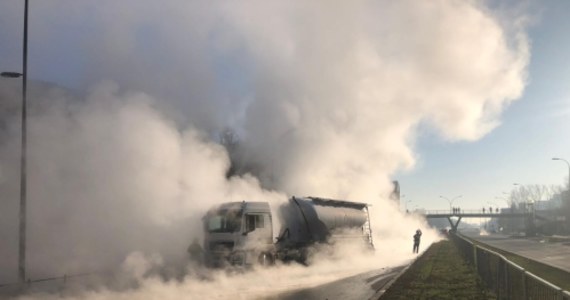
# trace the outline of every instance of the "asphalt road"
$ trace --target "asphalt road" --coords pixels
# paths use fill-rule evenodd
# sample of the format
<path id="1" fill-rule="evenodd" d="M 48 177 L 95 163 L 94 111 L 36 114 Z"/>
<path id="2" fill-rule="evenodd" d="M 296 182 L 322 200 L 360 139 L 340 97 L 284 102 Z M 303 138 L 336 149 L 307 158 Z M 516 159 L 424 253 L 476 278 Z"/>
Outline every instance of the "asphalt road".
<path id="1" fill-rule="evenodd" d="M 464 235 L 500 249 L 514 253 L 543 263 L 570 272 L 570 243 L 548 243 L 542 238 L 535 238 L 513 237 L 501 234 L 478 235 L 478 233 L 470 232 L 460 232 Z"/>
<path id="2" fill-rule="evenodd" d="M 397 275 L 401 272 L 406 265 L 392 268 L 384 268 L 372 271 L 365 272 L 313 287 L 292 289 L 282 292 L 276 292 L 268 294 L 269 291 L 234 290 L 231 295 L 219 297 L 225 292 L 223 291 L 219 294 L 214 293 L 216 299 L 226 299 L 230 297 L 237 299 L 309 299 L 329 300 L 338 299 L 377 299 L 383 292 L 387 284 Z M 0 286 L 0 299 L 20 296 L 25 295 L 42 294 L 55 296 L 72 295 L 74 291 L 89 290 L 89 281 L 97 282 L 96 278 L 87 277 L 69 278 L 65 284 L 62 279 L 36 282 L 28 286 L 20 286 L 16 284 L 5 286 Z M 175 290 L 174 294 L 181 291 Z M 128 294 L 123 295 L 128 298 Z"/>
<path id="3" fill-rule="evenodd" d="M 289 291 L 267 299 L 277 299 L 294 300 L 298 299 L 313 300 L 358 299 L 375 299 L 381 294 L 388 283 L 405 268 L 405 265 L 393 268 L 383 269 L 363 273 L 311 288 L 301 289 L 293 291 Z"/>

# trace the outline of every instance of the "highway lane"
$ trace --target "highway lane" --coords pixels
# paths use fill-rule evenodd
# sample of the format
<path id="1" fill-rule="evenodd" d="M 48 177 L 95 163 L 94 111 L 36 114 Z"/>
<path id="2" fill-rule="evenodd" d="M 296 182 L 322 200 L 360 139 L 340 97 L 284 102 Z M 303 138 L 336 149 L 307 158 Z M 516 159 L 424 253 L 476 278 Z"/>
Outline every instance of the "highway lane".
<path id="1" fill-rule="evenodd" d="M 406 265 L 393 268 L 381 269 L 359 274 L 314 287 L 285 292 L 278 295 L 266 298 L 267 299 L 276 299 L 293 300 L 298 299 L 315 300 L 354 299 L 375 299 L 381 295 L 389 282 L 403 270 Z"/>
<path id="2" fill-rule="evenodd" d="M 544 238 L 535 238 L 513 237 L 507 235 L 499 234 L 480 235 L 474 232 L 460 232 L 464 235 L 494 247 L 520 255 L 566 271 L 570 272 L 570 243 L 550 243 L 546 242 Z"/>
<path id="3" fill-rule="evenodd" d="M 235 288 L 228 288 L 211 281 L 203 281 L 204 286 L 213 283 L 212 288 L 216 287 L 221 290 L 206 292 L 208 299 L 226 299 L 230 298 L 241 299 L 341 299 L 377 299 L 392 279 L 402 271 L 407 264 L 402 266 L 381 268 L 376 270 L 363 272 L 355 275 L 338 276 L 336 280 L 309 287 L 301 276 L 295 281 L 288 280 L 282 281 L 277 273 L 274 286 L 246 286 L 240 277 L 228 277 L 225 284 L 235 285 Z M 29 285 L 22 286 L 15 284 L 7 286 L 0 286 L 0 299 L 27 295 L 32 299 L 43 299 L 49 295 L 56 297 L 61 296 L 82 298 L 87 295 L 97 294 L 98 289 L 114 291 L 112 295 L 127 298 L 138 298 L 131 295 L 145 294 L 145 287 L 139 285 L 124 287 L 102 284 L 103 281 L 107 282 L 115 277 L 111 276 L 105 280 L 95 277 L 86 276 L 84 277 L 70 278 L 65 282 L 61 279 L 35 282 Z M 202 283 L 185 280 L 178 283 L 181 285 L 171 285 L 163 291 L 169 294 L 186 294 L 185 290 L 192 290 L 191 286 Z M 196 291 L 191 295 L 186 295 L 191 299 L 206 299 L 196 295 L 204 294 L 204 288 L 200 292 Z M 137 292 L 141 287 L 143 291 L 141 293 Z M 234 283 L 231 279 L 237 279 Z"/>

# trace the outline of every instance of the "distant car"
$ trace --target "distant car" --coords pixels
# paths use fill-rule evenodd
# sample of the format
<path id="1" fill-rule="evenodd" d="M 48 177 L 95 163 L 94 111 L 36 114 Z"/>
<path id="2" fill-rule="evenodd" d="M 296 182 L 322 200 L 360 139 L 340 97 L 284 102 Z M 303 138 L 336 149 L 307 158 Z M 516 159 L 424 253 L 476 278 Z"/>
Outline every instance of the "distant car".
<path id="1" fill-rule="evenodd" d="M 448 235 L 448 229 L 444 228 L 442 228 L 441 230 L 440 228 L 440 233 L 444 235 Z"/>

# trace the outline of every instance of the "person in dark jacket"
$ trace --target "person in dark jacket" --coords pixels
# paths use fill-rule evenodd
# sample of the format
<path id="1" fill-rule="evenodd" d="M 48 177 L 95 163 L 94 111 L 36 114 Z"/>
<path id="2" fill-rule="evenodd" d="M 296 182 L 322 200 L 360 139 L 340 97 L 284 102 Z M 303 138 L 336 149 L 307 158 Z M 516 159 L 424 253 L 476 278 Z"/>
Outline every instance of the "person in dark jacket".
<path id="1" fill-rule="evenodd" d="M 204 251 L 200 245 L 197 238 L 194 238 L 193 242 L 190 245 L 187 250 L 191 262 L 196 266 L 202 266 L 204 263 Z"/>
<path id="2" fill-rule="evenodd" d="M 418 229 L 413 237 L 414 244 L 413 245 L 413 253 L 418 253 L 419 251 L 419 247 L 422 233 L 420 229 Z"/>

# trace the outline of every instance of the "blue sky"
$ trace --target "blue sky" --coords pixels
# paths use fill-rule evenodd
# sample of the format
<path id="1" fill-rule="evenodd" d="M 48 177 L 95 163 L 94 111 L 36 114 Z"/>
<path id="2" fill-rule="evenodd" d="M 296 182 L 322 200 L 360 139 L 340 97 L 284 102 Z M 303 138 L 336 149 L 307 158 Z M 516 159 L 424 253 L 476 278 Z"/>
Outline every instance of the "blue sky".
<path id="1" fill-rule="evenodd" d="M 469 142 L 448 143 L 439 139 L 429 132 L 422 132 L 416 145 L 418 163 L 415 169 L 398 173 L 395 177 L 400 181 L 405 202 L 410 201 L 408 208 L 442 209 L 449 206 L 448 202 L 438 196 L 451 198 L 459 195 L 463 196 L 454 203 L 464 209 L 485 207 L 489 206 L 488 202 L 504 204 L 502 200 L 494 199 L 513 188 L 513 183 L 559 185 L 565 184 L 568 174 L 568 168 L 563 162 L 550 160 L 554 157 L 561 157 L 570 160 L 570 95 L 569 91 L 570 69 L 569 55 L 570 51 L 569 19 L 570 1 L 546 1 L 532 3 L 535 22 L 528 31 L 531 42 L 531 59 L 528 71 L 529 75 L 528 83 L 523 96 L 504 111 L 501 125 L 479 141 Z"/>

